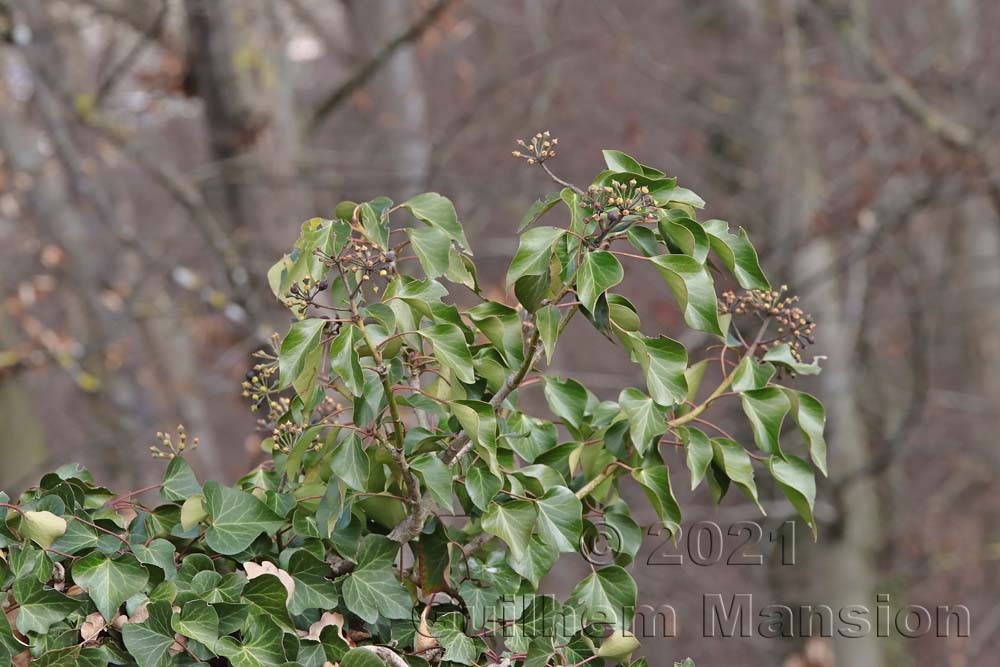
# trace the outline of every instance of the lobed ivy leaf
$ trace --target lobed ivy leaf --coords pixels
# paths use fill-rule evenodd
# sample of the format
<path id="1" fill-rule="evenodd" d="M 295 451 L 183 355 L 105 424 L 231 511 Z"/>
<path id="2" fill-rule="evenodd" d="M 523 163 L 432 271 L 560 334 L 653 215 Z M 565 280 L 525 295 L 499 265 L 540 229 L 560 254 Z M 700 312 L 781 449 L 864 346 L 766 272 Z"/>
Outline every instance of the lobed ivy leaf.
<path id="1" fill-rule="evenodd" d="M 211 519 L 211 523 L 205 534 L 206 544 L 215 552 L 225 555 L 234 555 L 247 549 L 254 540 L 262 533 L 274 533 L 284 525 L 284 521 L 262 502 L 252 495 L 239 490 L 223 486 L 215 482 L 209 482 L 204 487 L 207 512 Z"/>
<path id="2" fill-rule="evenodd" d="M 566 604 L 568 607 L 577 606 L 582 610 L 583 620 L 592 623 L 605 623 L 621 629 L 628 629 L 632 622 L 636 606 L 637 588 L 631 576 L 621 566 L 611 566 L 593 572 L 576 586 Z"/>
<path id="3" fill-rule="evenodd" d="M 23 635 L 30 633 L 47 634 L 52 626 L 60 622 L 82 607 L 82 603 L 51 588 L 47 588 L 35 577 L 20 577 L 15 580 L 12 589 L 13 597 L 19 606 L 16 622 L 16 628 Z"/>
<path id="4" fill-rule="evenodd" d="M 430 192 L 418 195 L 401 204 L 401 208 L 406 208 L 417 218 L 423 222 L 443 232 L 463 249 L 468 250 L 470 247 L 456 213 L 453 203 L 447 198 L 437 193 Z"/>
<path id="5" fill-rule="evenodd" d="M 563 486 L 556 486 L 549 489 L 536 503 L 538 535 L 542 542 L 553 545 L 562 553 L 574 552 L 578 549 L 583 524 L 582 519 L 582 503 L 571 490 Z"/>
<path id="6" fill-rule="evenodd" d="M 176 502 L 182 502 L 191 497 L 202 492 L 202 488 L 197 479 L 194 471 L 183 457 L 177 456 L 169 461 L 160 493 L 165 500 Z"/>
<path id="7" fill-rule="evenodd" d="M 662 434 L 666 432 L 665 410 L 654 402 L 651 398 L 635 388 L 626 388 L 619 395 L 619 404 L 630 425 L 630 436 L 638 452 L 642 455 L 654 447 Z"/>
<path id="8" fill-rule="evenodd" d="M 122 630 L 122 635 L 125 646 L 139 667 L 170 667 L 172 660 L 169 651 L 175 640 L 175 634 L 171 622 L 173 613 L 170 604 L 166 602 L 154 602 L 147 606 L 148 618 L 140 623 L 127 623 Z"/>
<path id="9" fill-rule="evenodd" d="M 523 558 L 536 522 L 537 512 L 535 504 L 524 500 L 513 500 L 505 503 L 492 502 L 486 510 L 482 518 L 482 526 L 485 531 L 498 537 L 506 542 L 514 558 L 519 559 Z"/>

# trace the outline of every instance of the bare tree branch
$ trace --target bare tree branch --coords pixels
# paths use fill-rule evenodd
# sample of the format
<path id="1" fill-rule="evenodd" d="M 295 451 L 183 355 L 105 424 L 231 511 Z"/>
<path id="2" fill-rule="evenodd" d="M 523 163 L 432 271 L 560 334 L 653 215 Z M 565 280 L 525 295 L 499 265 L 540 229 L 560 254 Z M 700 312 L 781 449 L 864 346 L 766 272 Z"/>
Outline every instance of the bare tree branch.
<path id="1" fill-rule="evenodd" d="M 392 57 L 403 46 L 420 38 L 455 0 L 436 0 L 412 25 L 385 44 L 385 46 L 369 60 L 361 65 L 343 82 L 327 94 L 310 115 L 305 126 L 305 134 L 313 134 L 320 128 L 329 116 L 334 111 L 355 91 L 366 84 Z"/>

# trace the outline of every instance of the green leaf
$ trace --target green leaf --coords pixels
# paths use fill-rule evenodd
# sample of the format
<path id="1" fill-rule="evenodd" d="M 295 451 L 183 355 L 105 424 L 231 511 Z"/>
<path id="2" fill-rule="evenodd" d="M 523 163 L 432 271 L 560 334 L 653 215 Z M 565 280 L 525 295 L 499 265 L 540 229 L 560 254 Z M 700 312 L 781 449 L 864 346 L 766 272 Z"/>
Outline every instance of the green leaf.
<path id="1" fill-rule="evenodd" d="M 660 436 L 666 431 L 665 410 L 636 388 L 626 388 L 619 394 L 619 403 L 629 422 L 630 428 L 630 436 L 640 454 L 643 455 L 658 442 Z"/>
<path id="2" fill-rule="evenodd" d="M 557 486 L 548 490 L 536 503 L 538 515 L 537 524 L 541 540 L 554 546 L 561 552 L 573 552 L 578 549 L 583 525 L 582 518 L 582 504 L 572 491 L 564 486 Z"/>
<path id="3" fill-rule="evenodd" d="M 827 357 L 821 356 L 816 356 L 812 362 L 807 364 L 796 360 L 792 354 L 790 346 L 786 343 L 782 343 L 771 348 L 764 354 L 763 359 L 771 362 L 788 370 L 797 375 L 815 375 L 821 372 L 819 361 Z"/>
<path id="4" fill-rule="evenodd" d="M 434 354 L 442 364 L 450 369 L 458 379 L 467 384 L 473 384 L 475 380 L 472 356 L 470 352 L 464 335 L 459 327 L 453 324 L 439 324 L 427 329 L 422 329 L 418 332 L 430 341 L 434 349 Z"/>
<path id="5" fill-rule="evenodd" d="M 449 467 L 436 456 L 432 454 L 423 454 L 413 459 L 410 463 L 410 467 L 417 472 L 438 504 L 453 513 L 452 473 Z"/>
<path id="6" fill-rule="evenodd" d="M 453 202 L 437 193 L 430 192 L 418 195 L 404 202 L 401 207 L 406 208 L 417 218 L 427 224 L 444 232 L 462 248 L 468 250 L 469 245 L 461 225 L 458 221 Z"/>
<path id="7" fill-rule="evenodd" d="M 472 400 L 449 401 L 449 406 L 461 425 L 463 430 L 472 440 L 476 444 L 491 450 L 496 449 L 496 439 L 497 423 L 495 411 L 489 403 Z"/>
<path id="8" fill-rule="evenodd" d="M 635 174 L 643 174 L 643 166 L 633 158 L 622 152 L 617 150 L 610 150 L 606 149 L 602 151 L 608 169 L 615 172 L 623 172 Z"/>
<path id="9" fill-rule="evenodd" d="M 326 321 L 318 318 L 311 318 L 293 323 L 288 333 L 282 341 L 279 357 L 279 388 L 283 389 L 289 386 L 299 378 L 306 369 L 307 362 L 309 358 L 319 346 Z"/>
<path id="10" fill-rule="evenodd" d="M 342 379 L 349 392 L 354 396 L 360 396 L 364 390 L 364 377 L 358 353 L 355 346 L 360 337 L 360 333 L 356 326 L 351 325 L 343 328 L 334 340 L 330 349 L 330 366 L 333 373 Z"/>
<path id="11" fill-rule="evenodd" d="M 667 407 L 683 403 L 687 399 L 688 388 L 685 372 L 687 368 L 687 351 L 682 344 L 664 336 L 656 338 L 641 337 L 640 364 L 643 369 L 650 395 L 657 404 Z"/>
<path id="12" fill-rule="evenodd" d="M 231 637 L 223 637 L 218 643 L 216 648 L 219 654 L 227 658 L 232 667 L 281 667 L 288 661 L 283 646 L 283 640 L 286 636 L 281 629 L 264 615 L 250 615 L 243 631 L 244 639 L 242 645 Z"/>
<path id="13" fill-rule="evenodd" d="M 782 390 L 776 387 L 766 387 L 761 389 L 745 391 L 741 395 L 743 409 L 749 420 L 753 429 L 755 441 L 760 449 L 769 454 L 780 454 L 779 437 L 783 421 L 791 406 L 788 398 Z"/>
<path id="14" fill-rule="evenodd" d="M 201 600 L 195 600 L 184 605 L 178 615 L 172 617 L 171 626 L 174 631 L 179 634 L 199 642 L 212 650 L 219 638 L 219 627 L 220 623 L 218 612 L 209 604 Z"/>
<path id="15" fill-rule="evenodd" d="M 593 312 L 599 296 L 622 281 L 624 277 L 624 271 L 619 261 L 611 252 L 601 250 L 585 253 L 577 274 L 577 288 L 581 304 L 589 311 Z"/>
<path id="16" fill-rule="evenodd" d="M 666 465 L 658 464 L 647 464 L 632 472 L 632 477 L 640 484 L 661 521 L 674 533 L 679 527 L 681 520 L 681 512 L 672 491 L 669 475 L 669 470 Z"/>
<path id="17" fill-rule="evenodd" d="M 520 277 L 527 276 L 549 274 L 549 261 L 554 243 L 565 233 L 564 229 L 543 226 L 531 229 L 523 233 L 520 238 L 519 247 L 513 258 L 506 277 L 506 286 L 508 290 Z"/>
<path id="18" fill-rule="evenodd" d="M 522 500 L 514 500 L 503 504 L 495 502 L 489 505 L 482 518 L 482 527 L 487 532 L 501 538 L 507 543 L 514 558 L 519 559 L 524 557 L 525 551 L 536 521 L 537 514 L 535 505 L 531 502 Z"/>
<path id="19" fill-rule="evenodd" d="M 625 570 L 618 566 L 612 566 L 594 572 L 577 585 L 566 604 L 570 607 L 577 606 L 582 607 L 584 622 L 612 624 L 616 628 L 626 629 L 630 627 L 636 606 L 637 590 L 635 582 Z"/>
<path id="20" fill-rule="evenodd" d="M 795 456 L 771 456 L 767 462 L 772 475 L 785 495 L 812 530 L 814 539 L 817 535 L 817 528 L 813 513 L 814 509 L 816 493 L 815 477 L 813 471 L 805 461 Z"/>
<path id="21" fill-rule="evenodd" d="M 704 478 L 713 459 L 713 448 L 710 440 L 700 429 L 688 428 L 686 440 L 686 461 L 691 474 L 691 488 L 693 492 Z"/>
<path id="22" fill-rule="evenodd" d="M 370 459 L 367 452 L 363 447 L 358 436 L 352 433 L 339 444 L 334 452 L 330 462 L 333 473 L 350 488 L 356 491 L 363 492 L 367 490 L 367 484 L 370 473 Z"/>
<path id="23" fill-rule="evenodd" d="M 558 337 L 558 329 L 561 318 L 560 310 L 555 305 L 546 305 L 538 310 L 535 314 L 535 323 L 538 329 L 544 349 L 547 362 L 551 365 Z"/>
<path id="24" fill-rule="evenodd" d="M 29 646 L 22 643 L 14 634 L 7 619 L 6 615 L 0 615 L 0 661 L 7 664 L 14 665 L 14 657 L 27 650 Z"/>
<path id="25" fill-rule="evenodd" d="M 550 572 L 559 558 L 560 550 L 553 544 L 543 541 L 538 534 L 532 534 L 524 552 L 520 558 L 516 558 L 513 553 L 509 554 L 508 560 L 512 569 L 537 587 L 542 578 Z"/>
<path id="26" fill-rule="evenodd" d="M 19 529 L 22 536 L 31 540 L 44 549 L 50 549 L 54 542 L 66 533 L 68 525 L 65 519 L 48 511 L 33 511 L 29 510 L 22 513 Z"/>
<path id="27" fill-rule="evenodd" d="M 387 207 L 383 206 L 384 201 L 372 200 L 374 201 L 361 204 L 358 212 L 364 235 L 369 241 L 383 248 L 387 247 L 389 242 L 389 235 L 388 220 L 385 212 Z"/>
<path id="28" fill-rule="evenodd" d="M 73 562 L 72 573 L 74 582 L 89 592 L 90 596 L 101 615 L 109 622 L 118 615 L 118 610 L 125 601 L 142 591 L 148 582 L 148 572 L 136 558 L 131 555 L 123 555 L 113 560 L 103 553 L 95 552 Z"/>
<path id="29" fill-rule="evenodd" d="M 582 425 L 589 400 L 588 390 L 578 382 L 572 379 L 563 379 L 552 377 L 544 377 L 544 395 L 551 411 L 563 420 L 566 425 L 578 431 Z"/>
<path id="30" fill-rule="evenodd" d="M 263 533 L 274 533 L 284 525 L 284 520 L 253 495 L 238 490 L 222 486 L 216 482 L 209 482 L 204 487 L 207 511 L 211 518 L 211 524 L 205 534 L 205 540 L 208 547 L 219 554 L 234 555 L 247 549 L 257 536 Z"/>
<path id="31" fill-rule="evenodd" d="M 362 648 L 356 648 L 348 651 L 343 657 L 340 662 L 340 667 L 386 667 L 385 663 L 376 654 L 369 650 Z"/>
<path id="32" fill-rule="evenodd" d="M 754 477 L 754 473 L 750 456 L 737 442 L 724 438 L 714 438 L 712 442 L 714 454 L 714 461 L 730 480 L 738 486 L 758 507 L 763 515 L 765 512 L 759 501 Z"/>
<path id="33" fill-rule="evenodd" d="M 289 592 L 279 578 L 273 574 L 261 574 L 247 582 L 242 592 L 242 598 L 268 617 L 272 621 L 285 631 L 294 632 L 295 627 L 290 617 L 288 608 Z"/>
<path id="34" fill-rule="evenodd" d="M 827 477 L 827 447 L 824 435 L 826 418 L 823 406 L 816 398 L 804 392 L 783 388 L 791 403 L 791 413 L 793 418 L 798 425 L 809 448 L 810 458 L 823 475 Z"/>
<path id="35" fill-rule="evenodd" d="M 759 264 L 757 254 L 745 231 L 741 228 L 738 235 L 731 233 L 727 222 L 720 220 L 710 220 L 703 223 L 703 227 L 709 236 L 709 240 L 713 249 L 734 276 L 743 289 L 752 289 L 771 290 L 770 285 Z"/>
<path id="36" fill-rule="evenodd" d="M 523 362 L 523 352 L 522 323 L 516 310 L 498 302 L 487 301 L 466 311 L 468 315 L 503 357 L 509 367 L 515 367 Z"/>
<path id="37" fill-rule="evenodd" d="M 400 545 L 383 536 L 371 534 L 363 538 L 357 559 L 358 567 L 345 578 L 342 589 L 345 603 L 348 609 L 369 623 L 375 623 L 379 618 L 394 619 L 410 618 L 413 603 L 410 596 L 392 568 Z"/>
<path id="38" fill-rule="evenodd" d="M 602 658 L 618 661 L 626 660 L 632 653 L 640 647 L 640 643 L 633 633 L 627 630 L 621 629 L 617 629 L 611 634 L 604 638 L 597 655 Z"/>
<path id="39" fill-rule="evenodd" d="M 775 374 L 775 369 L 773 365 L 767 362 L 759 362 L 750 355 L 746 355 L 733 372 L 733 381 L 730 389 L 735 392 L 741 392 L 764 388 Z"/>
<path id="40" fill-rule="evenodd" d="M 480 664 L 479 657 L 486 649 L 485 641 L 477 637 L 471 637 L 465 631 L 465 618 L 457 612 L 450 612 L 439 617 L 433 624 L 431 628 L 431 633 L 439 642 L 444 650 L 444 661 L 472 666 Z"/>
<path id="41" fill-rule="evenodd" d="M 672 244 L 682 252 L 696 260 L 700 264 L 704 264 L 706 260 L 710 246 L 709 238 L 702 226 L 686 216 L 677 216 L 669 215 L 658 222 L 658 226 L 661 236 L 668 245 Z"/>
<path id="42" fill-rule="evenodd" d="M 718 309 L 714 284 L 710 275 L 704 266 L 692 258 L 682 255 L 664 255 L 651 258 L 678 301 L 683 311 L 685 320 L 692 328 L 721 336 L 723 335 L 718 318 Z"/>
<path id="43" fill-rule="evenodd" d="M 147 605 L 148 617 L 143 623 L 128 623 L 121 629 L 125 646 L 139 667 L 169 667 L 173 662 L 168 651 L 175 641 L 175 633 L 171 625 L 172 609 L 168 602 L 158 602 Z"/>
<path id="44" fill-rule="evenodd" d="M 420 227 L 406 229 L 412 247 L 428 278 L 435 278 L 448 273 L 450 261 L 449 252 L 451 248 L 451 237 L 441 230 L 433 227 Z"/>
<path id="45" fill-rule="evenodd" d="M 529 226 L 535 222 L 558 203 L 561 199 L 561 193 L 557 192 L 550 194 L 535 201 L 524 215 L 517 229 L 518 233 L 522 232 Z"/>
<path id="46" fill-rule="evenodd" d="M 200 493 L 185 500 L 181 509 L 181 527 L 186 531 L 190 530 L 207 518 L 208 514 L 205 508 L 204 496 Z"/>
<path id="47" fill-rule="evenodd" d="M 179 456 L 170 460 L 165 475 L 163 485 L 160 490 L 161 496 L 166 500 L 174 502 L 182 502 L 192 496 L 202 493 L 202 488 L 195 475 L 194 471 L 184 458 Z"/>
<path id="48" fill-rule="evenodd" d="M 466 477 L 466 489 L 472 502 L 481 510 L 485 510 L 489 507 L 492 500 L 502 487 L 502 483 L 483 463 L 476 463 L 468 469 Z"/>
<path id="49" fill-rule="evenodd" d="M 155 539 L 147 545 L 143 544 L 135 544 L 132 548 L 136 559 L 141 563 L 154 566 L 163 571 L 165 579 L 170 580 L 176 577 L 177 569 L 175 561 L 176 549 L 173 544 L 163 539 Z"/>
<path id="50" fill-rule="evenodd" d="M 46 635 L 51 627 L 82 607 L 82 603 L 55 590 L 46 587 L 35 577 L 20 577 L 15 580 L 12 591 L 15 600 L 19 606 L 16 622 L 16 629 L 24 635 L 30 632 Z"/>

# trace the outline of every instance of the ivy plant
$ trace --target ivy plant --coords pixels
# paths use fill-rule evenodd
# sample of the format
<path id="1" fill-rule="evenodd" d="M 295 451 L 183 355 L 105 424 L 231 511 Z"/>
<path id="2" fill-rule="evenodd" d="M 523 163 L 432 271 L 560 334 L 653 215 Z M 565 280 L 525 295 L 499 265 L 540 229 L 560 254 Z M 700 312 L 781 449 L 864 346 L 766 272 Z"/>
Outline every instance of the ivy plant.
<path id="1" fill-rule="evenodd" d="M 639 599 L 630 571 L 643 534 L 628 498 L 645 497 L 665 528 L 676 531 L 682 516 L 673 489 L 681 467 L 719 503 L 732 487 L 760 506 L 755 475 L 769 475 L 814 532 L 815 469 L 825 474 L 824 411 L 815 397 L 779 383 L 820 369 L 801 357 L 815 327 L 785 287 L 771 287 L 746 233 L 722 221 L 697 219 L 704 200 L 663 173 L 617 151 L 604 151 L 606 167 L 585 190 L 562 181 L 549 169 L 558 141 L 539 132 L 513 154 L 564 186 L 533 204 L 519 224 L 519 244 L 505 277 L 508 298 L 493 299 L 480 283 L 470 244 L 450 199 L 430 192 L 397 204 L 386 198 L 340 204 L 331 219 L 309 219 L 294 246 L 268 273 L 270 288 L 289 311 L 293 323 L 260 354 L 242 387 L 263 428 L 268 461 L 231 486 L 199 480 L 184 456 L 198 443 L 181 429 L 152 447 L 153 456 L 169 460 L 162 485 L 121 496 L 101 487 L 79 465 L 59 468 L 15 500 L 0 492 L 0 662 L 13 664 L 163 667 L 197 665 L 343 667 L 488 665 L 530 667 L 595 664 L 646 666 L 630 628 Z M 568 326 L 583 323 L 621 347 L 644 381 L 601 398 L 577 379 L 547 373 Z M 673 301 L 688 331 L 654 332 L 623 293 L 629 270 L 644 266 L 662 276 L 663 303 Z M 614 527 L 613 560 L 593 567 L 562 599 L 537 593 L 542 580 L 559 560 L 592 548 L 604 525 Z M 712 422 L 712 407 L 725 400 L 741 406 L 749 422 L 743 442 Z M 785 421 L 800 435 L 785 438 Z M 160 504 L 142 500 L 158 492 Z"/>

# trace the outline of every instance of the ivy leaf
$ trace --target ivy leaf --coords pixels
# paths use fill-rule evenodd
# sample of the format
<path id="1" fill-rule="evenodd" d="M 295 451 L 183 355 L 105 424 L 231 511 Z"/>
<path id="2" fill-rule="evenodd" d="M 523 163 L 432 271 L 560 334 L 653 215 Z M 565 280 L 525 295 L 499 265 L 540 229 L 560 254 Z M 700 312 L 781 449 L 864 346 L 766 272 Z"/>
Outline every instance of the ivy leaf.
<path id="1" fill-rule="evenodd" d="M 448 273 L 450 261 L 451 237 L 442 230 L 432 227 L 407 228 L 406 232 L 410 239 L 412 248 L 424 270 L 425 275 L 429 278 L 435 278 Z"/>
<path id="2" fill-rule="evenodd" d="M 471 400 L 450 401 L 449 406 L 461 425 L 463 430 L 472 440 L 476 444 L 491 450 L 496 449 L 496 437 L 497 423 L 495 411 L 489 403 Z"/>
<path id="3" fill-rule="evenodd" d="M 134 556 L 128 554 L 112 559 L 100 552 L 94 552 L 73 562 L 72 575 L 75 583 L 88 591 L 95 605 L 105 620 L 111 622 L 118 614 L 118 610 L 125 601 L 142 591 L 148 582 L 148 572 Z"/>
<path id="4" fill-rule="evenodd" d="M 661 335 L 657 338 L 641 337 L 640 365 L 643 369 L 650 395 L 657 404 L 667 407 L 685 402 L 688 394 L 688 388 L 685 372 L 687 368 L 687 352 L 683 344 Z"/>
<path id="5" fill-rule="evenodd" d="M 550 194 L 535 201 L 524 215 L 517 229 L 518 233 L 522 232 L 529 226 L 534 223 L 558 203 L 561 199 L 561 193 L 557 192 Z"/>
<path id="6" fill-rule="evenodd" d="M 463 382 L 472 385 L 475 381 L 472 356 L 470 352 L 464 335 L 457 325 L 448 323 L 436 325 L 427 329 L 422 329 L 418 332 L 430 341 L 434 349 L 435 355 L 442 364 L 447 367 Z"/>
<path id="7" fill-rule="evenodd" d="M 548 574 L 559 559 L 560 550 L 551 543 L 543 541 L 537 533 L 531 537 L 521 558 L 516 558 L 512 552 L 508 559 L 511 567 L 515 572 L 531 582 L 533 586 L 537 587 L 542 578 Z"/>
<path id="8" fill-rule="evenodd" d="M 417 472 L 438 504 L 453 513 L 453 506 L 452 502 L 453 494 L 452 490 L 453 476 L 449 467 L 436 456 L 428 453 L 419 456 L 410 461 L 410 467 Z"/>
<path id="9" fill-rule="evenodd" d="M 349 392 L 354 396 L 360 396 L 364 389 L 364 377 L 358 353 L 355 347 L 357 341 L 358 329 L 352 325 L 343 328 L 334 340 L 330 348 L 330 367 L 334 374 L 342 379 Z"/>
<path id="10" fill-rule="evenodd" d="M 278 577 L 274 574 L 265 573 L 255 577 L 247 582 L 242 592 L 242 597 L 285 631 L 294 632 L 295 627 L 289 615 L 288 605 L 289 591 Z"/>
<path id="11" fill-rule="evenodd" d="M 179 614 L 172 617 L 171 626 L 174 631 L 179 634 L 199 642 L 212 650 L 219 638 L 219 627 L 220 623 L 218 612 L 209 604 L 201 600 L 195 600 L 184 605 Z"/>
<path id="12" fill-rule="evenodd" d="M 401 207 L 406 208 L 417 218 L 427 224 L 444 232 L 462 248 L 468 251 L 469 245 L 458 219 L 453 203 L 447 198 L 437 193 L 430 192 L 415 196 L 403 203 Z"/>
<path id="13" fill-rule="evenodd" d="M 14 634 L 11 628 L 6 615 L 0 615 L 0 660 L 11 665 L 15 665 L 14 657 L 29 649 L 29 645 L 23 644 Z"/>
<path id="14" fill-rule="evenodd" d="M 476 463 L 468 469 L 465 481 L 468 494 L 473 503 L 481 510 L 485 510 L 489 507 L 492 500 L 502 487 L 502 483 L 483 463 Z"/>
<path id="15" fill-rule="evenodd" d="M 367 452 L 362 446 L 359 437 L 352 433 L 339 444 L 334 452 L 330 462 L 333 473 L 354 491 L 365 492 L 370 472 L 370 459 Z"/>
<path id="16" fill-rule="evenodd" d="M 523 362 L 523 354 L 522 323 L 516 310 L 498 302 L 488 301 L 467 310 L 468 315 L 503 357 L 508 366 L 512 367 Z"/>
<path id="17" fill-rule="evenodd" d="M 700 429 L 688 428 L 686 435 L 686 461 L 691 474 L 691 490 L 696 489 L 707 473 L 714 456 L 711 441 Z"/>
<path id="18" fill-rule="evenodd" d="M 819 361 L 827 357 L 821 356 L 816 356 L 812 362 L 807 364 L 796 360 L 792 354 L 790 346 L 786 343 L 782 343 L 771 348 L 764 354 L 763 359 L 785 368 L 793 373 L 797 375 L 815 375 L 821 372 Z"/>
<path id="19" fill-rule="evenodd" d="M 817 526 L 813 515 L 816 493 L 815 475 L 807 463 L 798 457 L 788 455 L 784 457 L 773 456 L 768 459 L 768 465 L 772 475 L 785 495 L 811 529 L 815 540 L 817 536 Z"/>
<path id="20" fill-rule="evenodd" d="M 163 539 L 155 539 L 147 545 L 143 544 L 136 544 L 132 546 L 133 553 L 138 561 L 143 564 L 152 565 L 160 569 L 164 574 L 165 579 L 170 580 L 176 577 L 177 569 L 175 561 L 176 549 L 173 544 Z"/>
<path id="21" fill-rule="evenodd" d="M 593 312 L 598 298 L 609 289 L 620 283 L 624 277 L 624 271 L 619 261 L 612 253 L 602 250 L 585 253 L 577 273 L 577 285 L 580 302 L 588 311 Z"/>
<path id="22" fill-rule="evenodd" d="M 205 500 L 203 495 L 199 493 L 188 498 L 183 504 L 181 508 L 181 525 L 183 530 L 188 531 L 192 529 L 206 518 L 208 514 L 205 508 Z"/>
<path id="23" fill-rule="evenodd" d="M 244 629 L 244 640 L 241 644 L 231 637 L 223 637 L 216 646 L 218 653 L 228 659 L 232 667 L 280 667 L 288 661 L 283 646 L 283 638 L 286 636 L 280 628 L 263 615 L 251 615 L 248 620 Z"/>
<path id="24" fill-rule="evenodd" d="M 761 389 L 745 391 L 741 395 L 743 409 L 751 424 L 757 446 L 763 451 L 769 454 L 780 454 L 779 437 L 783 421 L 791 406 L 788 398 L 782 390 L 776 387 L 766 387 Z"/>
<path id="25" fill-rule="evenodd" d="M 311 318 L 293 323 L 282 342 L 279 355 L 279 389 L 283 389 L 289 386 L 298 379 L 305 369 L 309 357 L 320 344 L 323 330 L 326 324 L 325 320 L 318 318 Z"/>
<path id="26" fill-rule="evenodd" d="M 760 267 L 756 251 L 750 242 L 745 231 L 740 227 L 738 235 L 730 232 L 728 223 L 721 220 L 710 220 L 703 223 L 703 227 L 709 236 L 709 240 L 713 249 L 734 276 L 742 288 L 767 290 L 771 289 L 769 282 Z"/>
<path id="27" fill-rule="evenodd" d="M 358 565 L 353 572 L 345 578 L 342 591 L 347 608 L 367 622 L 374 623 L 380 618 L 393 619 L 409 618 L 412 610 L 412 601 L 409 594 L 392 569 L 393 564 L 399 549 L 399 544 L 383 536 L 371 534 L 363 538 L 357 559 Z"/>
<path id="28" fill-rule="evenodd" d="M 581 428 L 589 400 L 589 393 L 583 385 L 572 379 L 563 379 L 552 377 L 544 377 L 544 395 L 551 411 L 563 420 L 566 425 L 577 431 Z"/>
<path id="29" fill-rule="evenodd" d="M 534 503 L 523 500 L 514 500 L 503 504 L 495 502 L 489 505 L 482 518 L 482 527 L 487 532 L 501 538 L 507 543 L 514 558 L 519 559 L 523 558 L 536 521 L 537 512 Z"/>
<path id="30" fill-rule="evenodd" d="M 65 519 L 48 511 L 33 511 L 29 510 L 23 512 L 19 529 L 22 536 L 31 540 L 44 549 L 50 549 L 55 542 L 66 533 L 68 526 Z"/>
<path id="31" fill-rule="evenodd" d="M 754 473 L 750 456 L 737 442 L 724 438 L 714 438 L 712 442 L 714 454 L 714 461 L 725 475 L 743 491 L 758 507 L 762 514 L 767 514 L 760 504 L 754 479 Z"/>
<path id="32" fill-rule="evenodd" d="M 348 651 L 341 659 L 339 663 L 340 667 L 385 667 L 385 663 L 372 651 L 361 648 L 356 648 Z"/>
<path id="33" fill-rule="evenodd" d="M 671 242 L 682 252 L 696 260 L 700 264 L 705 264 L 710 245 L 709 238 L 702 226 L 685 215 L 674 216 L 669 214 L 658 222 L 658 228 L 661 236 L 669 246 Z M 676 210 L 669 213 L 678 213 Z"/>
<path id="34" fill-rule="evenodd" d="M 538 329 L 545 353 L 547 362 L 551 365 L 558 336 L 558 329 L 561 318 L 561 314 L 556 306 L 550 304 L 539 309 L 535 314 L 535 323 Z"/>
<path id="35" fill-rule="evenodd" d="M 749 354 L 742 359 L 737 367 L 733 372 L 733 381 L 730 389 L 735 392 L 741 392 L 764 388 L 775 374 L 775 369 L 773 365 L 767 362 L 759 362 Z"/>
<path id="36" fill-rule="evenodd" d="M 798 425 L 808 445 L 811 459 L 824 476 L 827 476 L 827 447 L 824 435 L 826 419 L 823 405 L 814 397 L 804 392 L 783 388 L 791 403 L 791 415 Z"/>
<path id="37" fill-rule="evenodd" d="M 608 169 L 614 172 L 622 172 L 636 174 L 643 174 L 643 166 L 633 158 L 622 152 L 617 150 L 610 150 L 606 149 L 602 151 Z"/>
<path id="38" fill-rule="evenodd" d="M 633 578 L 620 566 L 612 566 L 594 572 L 577 585 L 566 604 L 571 607 L 576 606 L 582 608 L 584 621 L 590 623 L 608 623 L 617 628 L 626 629 L 630 628 L 636 605 L 637 588 Z"/>
<path id="39" fill-rule="evenodd" d="M 721 336 L 723 335 L 718 318 L 718 309 L 714 284 L 710 275 L 704 266 L 692 258 L 682 255 L 663 255 L 651 258 L 678 301 L 683 311 L 685 322 L 694 329 Z"/>
<path id="40" fill-rule="evenodd" d="M 479 657 L 486 649 L 486 644 L 481 638 L 469 636 L 465 631 L 465 618 L 457 612 L 450 612 L 439 617 L 433 624 L 431 628 L 431 633 L 438 641 L 444 650 L 444 661 L 472 666 L 479 664 Z"/>
<path id="41" fill-rule="evenodd" d="M 202 494 L 202 488 L 198 481 L 192 468 L 183 457 L 178 456 L 170 460 L 165 475 L 163 485 L 160 490 L 161 497 L 172 502 L 182 502 L 194 495 Z"/>
<path id="42" fill-rule="evenodd" d="M 122 630 L 123 641 L 131 656 L 140 667 L 167 667 L 173 663 L 169 651 L 175 640 L 175 633 L 171 625 L 172 611 L 170 603 L 164 602 L 154 602 L 147 606 L 148 618 L 141 623 L 127 623 Z"/>
<path id="43" fill-rule="evenodd" d="M 225 487 L 215 482 L 209 482 L 204 487 L 207 511 L 211 519 L 211 524 L 205 534 L 205 541 L 209 548 L 222 555 L 234 555 L 247 549 L 257 536 L 265 532 L 270 534 L 280 529 L 284 524 L 283 519 L 252 495 L 236 489 Z"/>
<path id="44" fill-rule="evenodd" d="M 639 483 L 664 526 L 674 534 L 679 527 L 681 520 L 681 511 L 673 494 L 667 466 L 662 464 L 646 465 L 632 472 L 632 477 Z"/>
<path id="45" fill-rule="evenodd" d="M 15 600 L 19 606 L 16 622 L 16 628 L 23 636 L 31 632 L 46 635 L 51 627 L 82 607 L 82 603 L 53 589 L 47 588 L 35 577 L 30 577 L 20 577 L 15 580 L 12 591 Z"/>
<path id="46" fill-rule="evenodd" d="M 619 394 L 619 403 L 630 424 L 630 436 L 639 453 L 643 455 L 653 447 L 660 437 L 666 431 L 665 410 L 636 388 L 627 388 Z"/>
<path id="47" fill-rule="evenodd" d="M 575 552 L 578 548 L 583 524 L 582 519 L 582 503 L 571 490 L 563 486 L 555 486 L 548 491 L 536 503 L 538 514 L 537 524 L 541 540 L 554 546 L 561 552 Z"/>
<path id="48" fill-rule="evenodd" d="M 560 228 L 543 226 L 531 229 L 523 233 L 520 238 L 519 247 L 513 258 L 506 277 L 506 289 L 510 289 L 518 279 L 524 276 L 547 275 L 549 271 L 549 262 L 555 242 L 564 234 L 565 230 Z"/>

